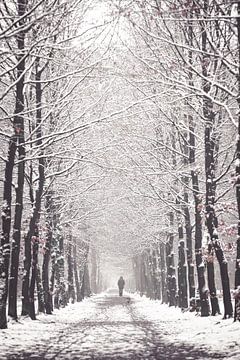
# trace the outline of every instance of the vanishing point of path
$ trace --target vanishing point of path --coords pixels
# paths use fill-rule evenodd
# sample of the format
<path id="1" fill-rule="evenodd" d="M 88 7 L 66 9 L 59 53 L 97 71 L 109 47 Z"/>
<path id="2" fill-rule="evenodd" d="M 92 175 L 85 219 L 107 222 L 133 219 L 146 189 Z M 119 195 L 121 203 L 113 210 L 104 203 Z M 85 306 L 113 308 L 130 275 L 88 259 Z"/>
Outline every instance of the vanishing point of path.
<path id="1" fill-rule="evenodd" d="M 130 359 L 134 360 L 141 359 L 189 360 L 192 359 L 220 359 L 224 357 L 219 354 L 209 354 L 202 350 L 188 345 L 184 346 L 169 344 L 164 339 L 164 335 L 171 338 L 170 334 L 164 334 L 165 329 L 161 331 L 161 323 L 158 322 L 157 326 L 143 318 L 134 310 L 134 299 L 125 296 L 120 297 L 115 293 L 109 293 L 109 294 L 91 298 L 94 303 L 94 313 L 90 314 L 89 319 L 86 313 L 84 321 L 76 322 L 68 326 L 58 330 L 53 334 L 49 334 L 49 341 L 39 339 L 34 346 L 30 349 L 22 347 L 21 351 L 12 349 L 4 358 L 9 360 L 20 359 L 31 359 L 40 360 L 45 359 L 64 360 L 68 359 L 75 360 L 86 360 L 91 359 L 102 360 L 109 359 L 113 360 Z"/>

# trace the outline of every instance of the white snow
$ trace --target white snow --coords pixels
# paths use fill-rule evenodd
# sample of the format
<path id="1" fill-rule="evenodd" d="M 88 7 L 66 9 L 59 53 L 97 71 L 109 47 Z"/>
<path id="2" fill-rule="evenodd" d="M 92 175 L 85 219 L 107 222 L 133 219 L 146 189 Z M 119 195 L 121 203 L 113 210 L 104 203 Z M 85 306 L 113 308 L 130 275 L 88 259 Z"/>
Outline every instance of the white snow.
<path id="1" fill-rule="evenodd" d="M 19 322 L 9 322 L 8 329 L 1 331 L 0 353 L 2 358 L 11 358 L 11 354 L 18 354 L 29 353 L 37 355 L 45 349 L 46 353 L 44 359 L 52 359 L 58 351 L 59 353 L 56 359 L 69 359 L 74 355 L 81 353 L 80 359 L 86 359 L 93 355 L 108 355 L 121 356 L 126 353 L 130 354 L 134 351 L 145 353 L 143 358 L 148 359 L 145 349 L 152 346 L 150 334 L 154 331 L 154 338 L 158 337 L 171 346 L 178 346 L 189 344 L 208 353 L 225 353 L 224 359 L 233 360 L 240 359 L 239 339 L 240 329 L 239 322 L 234 323 L 232 319 L 223 320 L 221 315 L 213 317 L 202 318 L 194 313 L 183 312 L 178 308 L 169 307 L 160 303 L 135 294 L 128 294 L 121 298 L 111 293 L 106 293 L 86 299 L 80 303 L 72 304 L 63 309 L 54 311 L 54 315 L 40 315 L 35 322 L 27 318 L 21 318 Z M 110 307 L 109 302 L 113 299 L 114 303 Z"/>
<path id="2" fill-rule="evenodd" d="M 154 322 L 154 326 L 157 328 L 160 323 L 164 328 L 165 338 L 171 343 L 178 344 L 188 343 L 206 350 L 209 351 L 227 354 L 226 359 L 232 360 L 236 359 L 240 359 L 240 322 L 233 322 L 233 319 L 222 320 L 222 315 L 203 317 L 191 312 L 181 312 L 180 308 L 169 307 L 168 305 L 164 305 L 159 301 L 153 301 L 146 298 L 142 299 L 138 296 L 134 296 L 140 300 L 134 305 L 142 317 Z"/>

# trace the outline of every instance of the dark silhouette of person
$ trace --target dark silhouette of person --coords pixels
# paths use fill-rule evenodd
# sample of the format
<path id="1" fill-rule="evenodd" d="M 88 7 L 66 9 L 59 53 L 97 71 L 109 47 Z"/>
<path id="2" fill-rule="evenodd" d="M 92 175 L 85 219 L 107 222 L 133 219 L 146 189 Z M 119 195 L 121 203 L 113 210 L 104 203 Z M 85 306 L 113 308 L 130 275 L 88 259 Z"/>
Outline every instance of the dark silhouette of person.
<path id="1" fill-rule="evenodd" d="M 121 275 L 118 281 L 119 295 L 120 296 L 124 295 L 123 294 L 123 287 L 124 289 L 125 282 L 122 276 Z"/>

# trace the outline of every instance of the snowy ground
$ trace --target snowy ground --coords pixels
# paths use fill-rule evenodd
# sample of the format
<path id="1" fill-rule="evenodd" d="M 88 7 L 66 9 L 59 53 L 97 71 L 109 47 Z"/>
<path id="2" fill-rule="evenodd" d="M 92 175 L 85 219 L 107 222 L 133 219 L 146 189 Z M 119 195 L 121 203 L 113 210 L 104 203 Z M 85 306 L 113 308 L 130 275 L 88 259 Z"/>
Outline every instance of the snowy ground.
<path id="1" fill-rule="evenodd" d="M 121 298 L 114 292 L 110 292 L 96 296 L 58 311 L 53 315 L 41 315 L 35 322 L 28 319 L 21 319 L 19 323 L 9 323 L 8 330 L 1 330 L 0 343 L 0 359 L 58 359 L 62 360 L 69 359 L 96 359 L 100 360 L 107 359 L 163 359 L 167 360 L 196 359 L 240 359 L 239 341 L 240 323 L 233 323 L 232 319 L 223 321 L 220 316 L 203 318 L 187 312 L 183 313 L 178 309 L 171 309 L 157 301 L 153 301 L 134 295 L 125 296 Z"/>

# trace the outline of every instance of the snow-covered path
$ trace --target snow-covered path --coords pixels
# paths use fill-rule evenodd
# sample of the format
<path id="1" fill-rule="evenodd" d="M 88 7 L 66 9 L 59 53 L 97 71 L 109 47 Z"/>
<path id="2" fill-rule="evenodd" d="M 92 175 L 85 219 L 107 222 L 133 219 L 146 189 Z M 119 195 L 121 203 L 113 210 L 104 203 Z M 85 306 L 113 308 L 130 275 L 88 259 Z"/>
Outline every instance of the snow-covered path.
<path id="1" fill-rule="evenodd" d="M 136 297 L 119 296 L 115 293 L 111 292 L 99 296 L 95 296 L 79 304 L 71 305 L 65 309 L 57 311 L 55 315 L 47 316 L 41 315 L 37 321 L 24 320 L 22 324 L 10 324 L 9 329 L 3 331 L 1 338 L 4 342 L 0 344 L 0 359 L 57 359 L 61 360 L 70 359 L 120 359 L 165 359 L 169 360 L 206 359 L 215 359 L 230 358 L 225 354 L 213 349 L 209 350 L 199 345 L 194 346 L 189 342 L 175 341 L 174 324 L 178 319 L 173 318 L 170 325 L 164 316 L 162 321 L 156 311 L 156 318 L 146 315 L 142 310 L 148 302 Z M 153 308 L 159 306 L 156 302 L 152 302 Z"/>

